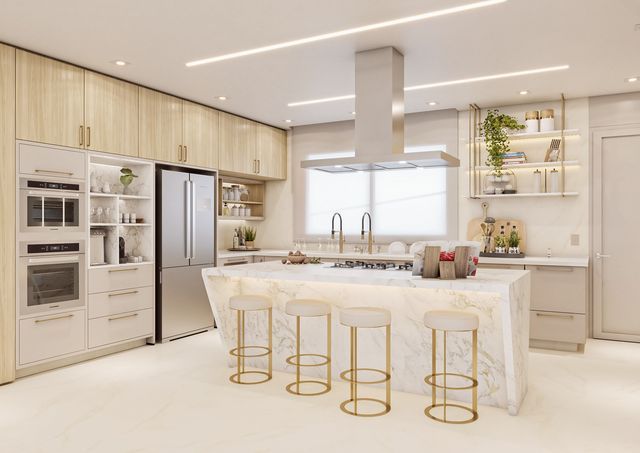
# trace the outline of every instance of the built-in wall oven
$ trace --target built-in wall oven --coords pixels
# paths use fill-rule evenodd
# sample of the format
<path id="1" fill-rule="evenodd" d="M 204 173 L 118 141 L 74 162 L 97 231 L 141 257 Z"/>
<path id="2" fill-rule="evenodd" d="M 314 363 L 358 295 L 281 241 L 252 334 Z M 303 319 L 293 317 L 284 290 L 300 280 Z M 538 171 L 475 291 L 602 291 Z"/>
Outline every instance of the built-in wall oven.
<path id="1" fill-rule="evenodd" d="M 83 306 L 85 305 L 85 244 L 83 239 L 73 241 L 53 242 L 29 241 L 19 242 L 18 290 L 19 310 L 21 316 Z"/>
<path id="2" fill-rule="evenodd" d="M 79 233 L 85 232 L 85 183 L 60 179 L 42 179 L 35 177 L 19 177 L 19 233 L 33 233 L 53 231 Z"/>

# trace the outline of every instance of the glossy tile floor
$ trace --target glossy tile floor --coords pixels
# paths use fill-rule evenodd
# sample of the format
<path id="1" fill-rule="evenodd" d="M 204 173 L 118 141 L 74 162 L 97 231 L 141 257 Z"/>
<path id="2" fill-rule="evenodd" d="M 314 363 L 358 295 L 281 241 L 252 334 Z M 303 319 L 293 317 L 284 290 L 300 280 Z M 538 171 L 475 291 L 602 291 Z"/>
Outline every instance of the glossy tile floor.
<path id="1" fill-rule="evenodd" d="M 424 417 L 425 398 L 412 394 L 393 393 L 393 410 L 386 416 L 372 419 L 349 417 L 338 410 L 339 402 L 345 398 L 348 388 L 344 383 L 337 383 L 330 394 L 314 398 L 294 398 L 282 389 L 291 379 L 291 375 L 277 374 L 271 382 L 260 386 L 242 387 L 228 383 L 224 352 L 215 331 L 167 344 L 141 348 L 23 379 L 0 388 L 0 452 L 106 452 L 110 453 L 133 452 L 323 452 L 511 452 L 640 452 L 640 344 L 590 341 L 584 354 L 532 351 L 529 393 L 519 417 L 511 417 L 503 410 L 481 407 L 479 422 L 460 426 L 438 424 Z"/>

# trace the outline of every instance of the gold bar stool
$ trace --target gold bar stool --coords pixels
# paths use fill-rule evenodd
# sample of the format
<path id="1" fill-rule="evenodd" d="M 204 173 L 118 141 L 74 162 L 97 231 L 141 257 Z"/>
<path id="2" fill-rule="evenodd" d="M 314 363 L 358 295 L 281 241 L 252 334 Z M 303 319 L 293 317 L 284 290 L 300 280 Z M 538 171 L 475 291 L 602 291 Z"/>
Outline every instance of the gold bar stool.
<path id="1" fill-rule="evenodd" d="M 365 417 L 371 417 L 383 415 L 389 412 L 391 408 L 391 362 L 390 357 L 391 335 L 391 313 L 386 309 L 371 307 L 356 307 L 344 309 L 340 313 L 340 323 L 350 328 L 350 368 L 340 374 L 341 378 L 351 383 L 350 392 L 350 399 L 342 402 L 339 408 L 344 412 L 351 415 Z M 386 327 L 386 371 L 372 368 L 358 368 L 357 351 L 357 336 L 359 328 L 378 328 Z M 384 382 L 386 386 L 386 397 L 385 401 L 373 398 L 362 398 L 358 396 L 358 384 L 375 384 Z M 381 404 L 384 408 L 377 412 L 359 412 L 358 403 L 362 401 L 368 401 Z M 382 379 L 365 381 L 357 379 L 360 371 L 367 371 L 382 374 Z M 350 404 L 354 407 L 349 408 Z"/>
<path id="2" fill-rule="evenodd" d="M 432 374 L 425 377 L 425 382 L 431 386 L 432 404 L 425 409 L 425 415 L 434 420 L 451 424 L 464 424 L 473 422 L 478 419 L 477 402 L 478 398 L 477 391 L 478 386 L 477 373 L 477 331 L 479 324 L 479 317 L 473 314 L 457 311 L 429 311 L 424 315 L 424 325 L 432 330 Z M 447 372 L 446 358 L 447 346 L 447 332 L 472 332 L 472 376 Z M 458 404 L 448 403 L 447 398 L 447 390 L 472 390 L 472 408 Z M 436 366 L 436 343 L 437 331 L 443 331 L 443 372 L 438 374 Z M 447 410 L 450 406 L 467 411 L 472 415 L 468 418 L 463 420 L 447 420 Z M 471 384 L 464 386 L 447 386 L 447 377 L 455 376 L 467 380 Z M 443 389 L 444 395 L 443 403 L 436 404 L 436 388 Z M 439 407 L 443 407 L 443 418 L 431 414 L 432 410 Z M 443 384 L 437 384 L 437 376 L 443 377 Z"/>
<path id="3" fill-rule="evenodd" d="M 287 358 L 286 362 L 296 367 L 296 381 L 286 386 L 286 390 L 290 393 L 302 396 L 315 396 L 327 393 L 331 390 L 331 307 L 328 303 L 319 300 L 301 299 L 294 299 L 286 303 L 285 311 L 287 314 L 296 317 L 296 354 Z M 318 317 L 320 316 L 326 316 L 327 326 L 327 340 L 326 355 L 306 353 L 302 355 L 300 346 L 301 338 L 300 330 L 301 317 Z M 300 371 L 301 367 L 315 367 L 327 365 L 326 382 L 318 380 L 300 380 Z M 316 384 L 322 386 L 322 390 L 315 392 L 302 392 L 300 389 L 300 384 Z M 321 363 L 301 364 L 302 357 L 313 357 L 322 359 Z"/>
<path id="4" fill-rule="evenodd" d="M 232 310 L 236 310 L 237 314 L 237 347 L 230 350 L 230 354 L 237 357 L 237 372 L 229 377 L 230 381 L 234 383 L 247 385 L 258 384 L 266 382 L 272 378 L 272 302 L 269 297 L 258 295 L 238 295 L 232 296 L 229 300 L 229 305 Z M 248 311 L 262 311 L 264 310 L 268 311 L 268 347 L 252 345 L 245 345 L 245 313 Z M 245 370 L 245 358 L 263 357 L 268 356 L 268 372 L 256 370 Z M 261 375 L 266 377 L 258 381 L 243 381 L 242 377 L 247 375 Z M 256 349 L 265 351 L 266 352 L 250 354 L 246 351 L 250 349 Z"/>

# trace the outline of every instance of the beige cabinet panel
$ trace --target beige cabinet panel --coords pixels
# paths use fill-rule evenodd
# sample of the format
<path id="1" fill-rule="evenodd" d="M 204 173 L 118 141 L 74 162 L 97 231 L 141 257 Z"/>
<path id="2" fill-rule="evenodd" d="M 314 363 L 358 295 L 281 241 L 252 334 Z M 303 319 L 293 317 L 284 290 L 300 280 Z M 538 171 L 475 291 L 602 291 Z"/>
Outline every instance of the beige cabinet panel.
<path id="1" fill-rule="evenodd" d="M 169 162 L 181 162 L 182 156 L 183 100 L 155 91 L 140 87 L 139 92 L 139 132 L 140 136 L 139 147 L 139 157 Z"/>
<path id="2" fill-rule="evenodd" d="M 101 293 L 111 291 L 118 291 L 132 288 L 149 286 L 153 285 L 153 264 L 138 265 L 118 267 L 94 267 L 89 270 L 89 294 Z"/>
<path id="3" fill-rule="evenodd" d="M 541 340 L 555 342 L 582 344 L 586 343 L 586 316 L 582 314 L 561 313 L 540 311 L 531 310 L 530 315 L 530 338 L 533 340 Z"/>
<path id="4" fill-rule="evenodd" d="M 257 170 L 256 153 L 256 138 L 257 130 L 256 123 L 224 112 L 220 112 L 220 131 L 219 166 L 220 170 L 240 174 L 255 175 Z"/>
<path id="5" fill-rule="evenodd" d="M 2 271 L 0 275 L 0 384 L 15 380 L 15 186 L 15 54 L 15 49 L 0 43 L 0 154 L 2 161 L 0 168 L 0 248 L 2 252 L 0 256 L 0 267 Z"/>
<path id="6" fill-rule="evenodd" d="M 109 77 L 85 70 L 85 147 L 88 149 L 132 156 L 138 156 L 138 86 Z"/>
<path id="7" fill-rule="evenodd" d="M 587 302 L 587 268 L 552 266 L 527 266 L 525 268 L 531 272 L 531 309 L 536 310 L 554 312 L 585 314 Z"/>
<path id="8" fill-rule="evenodd" d="M 84 70 L 80 68 L 17 49 L 16 60 L 16 134 L 18 139 L 75 147 L 84 147 L 83 121 L 84 117 Z"/>
<path id="9" fill-rule="evenodd" d="M 147 309 L 123 314 L 90 319 L 88 323 L 88 347 L 92 348 L 106 345 L 140 337 L 144 337 L 153 335 L 154 313 L 152 309 Z"/>
<path id="10" fill-rule="evenodd" d="M 85 346 L 85 337 L 86 315 L 85 310 L 79 310 L 53 315 L 49 315 L 19 320 L 20 365 L 24 365 L 43 360 L 50 359 L 83 350 Z"/>
<path id="11" fill-rule="evenodd" d="M 186 163 L 208 168 L 218 168 L 218 118 L 219 114 L 218 111 L 187 101 L 183 101 L 183 140 L 184 150 L 183 161 Z"/>
<path id="12" fill-rule="evenodd" d="M 257 124 L 257 131 L 256 158 L 258 160 L 257 167 L 257 174 L 266 178 L 281 179 L 286 179 L 287 152 L 286 141 L 286 132 L 263 124 Z"/>

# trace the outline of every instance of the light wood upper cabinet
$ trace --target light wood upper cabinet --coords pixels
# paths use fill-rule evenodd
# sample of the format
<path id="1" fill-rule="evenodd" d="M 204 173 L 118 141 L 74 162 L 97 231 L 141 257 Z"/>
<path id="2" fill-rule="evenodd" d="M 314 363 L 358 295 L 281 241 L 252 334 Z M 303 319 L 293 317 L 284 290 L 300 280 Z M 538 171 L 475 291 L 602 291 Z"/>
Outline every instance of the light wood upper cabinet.
<path id="1" fill-rule="evenodd" d="M 287 173 L 287 153 L 286 132 L 263 124 L 257 124 L 257 143 L 256 147 L 257 171 L 258 175 L 266 178 L 279 179 L 286 179 Z"/>
<path id="2" fill-rule="evenodd" d="M 183 144 L 184 148 L 183 161 L 185 163 L 208 168 L 218 168 L 218 142 L 219 138 L 218 129 L 219 113 L 215 110 L 187 101 L 183 101 Z"/>
<path id="3" fill-rule="evenodd" d="M 251 175 L 255 175 L 257 170 L 256 151 L 256 140 L 257 130 L 256 123 L 234 115 L 220 112 L 220 130 L 219 169 L 223 171 Z"/>
<path id="4" fill-rule="evenodd" d="M 93 150 L 102 151 L 132 156 L 138 156 L 138 86 L 109 77 L 85 70 L 85 148 Z"/>
<path id="5" fill-rule="evenodd" d="M 183 154 L 182 146 L 183 130 L 183 100 L 155 91 L 139 87 L 139 157 L 169 162 L 181 163 Z"/>
<path id="6" fill-rule="evenodd" d="M 82 147 L 84 143 L 83 123 L 84 115 L 84 69 L 20 50 L 16 50 L 16 138 L 40 142 L 75 147 Z"/>

